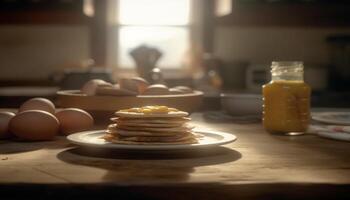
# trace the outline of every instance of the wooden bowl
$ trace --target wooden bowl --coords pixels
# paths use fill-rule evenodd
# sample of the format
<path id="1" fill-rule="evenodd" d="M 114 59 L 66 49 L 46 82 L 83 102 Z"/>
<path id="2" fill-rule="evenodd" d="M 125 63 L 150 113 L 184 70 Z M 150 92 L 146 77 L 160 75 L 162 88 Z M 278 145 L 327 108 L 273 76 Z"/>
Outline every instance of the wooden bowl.
<path id="1" fill-rule="evenodd" d="M 139 107 L 149 105 L 164 105 L 170 107 L 172 107 L 191 113 L 200 107 L 202 100 L 203 92 L 199 91 L 195 91 L 189 94 L 163 95 L 149 95 L 127 96 L 88 96 L 80 92 L 80 90 L 66 90 L 57 92 L 58 98 L 58 106 L 65 108 L 71 107 L 83 109 L 88 111 L 99 118 L 103 118 L 107 114 L 110 118 L 116 110 L 125 109 L 133 107 Z"/>

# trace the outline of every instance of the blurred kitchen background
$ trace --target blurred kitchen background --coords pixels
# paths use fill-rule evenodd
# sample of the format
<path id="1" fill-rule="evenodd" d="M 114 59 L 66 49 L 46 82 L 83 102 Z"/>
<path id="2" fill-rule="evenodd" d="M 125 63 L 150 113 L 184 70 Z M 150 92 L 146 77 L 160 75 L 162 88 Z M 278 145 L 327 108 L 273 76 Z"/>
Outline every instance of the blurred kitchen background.
<path id="1" fill-rule="evenodd" d="M 28 98 L 38 96 L 54 99 L 56 91 L 62 89 L 79 89 L 88 79 L 97 78 L 115 82 L 121 77 L 136 76 L 139 68 L 146 66 L 156 67 L 160 69 L 164 81 L 169 85 L 185 85 L 205 91 L 205 107 L 215 109 L 220 108 L 219 97 L 220 92 L 249 93 L 260 93 L 261 85 L 269 81 L 269 70 L 271 61 L 304 61 L 306 80 L 313 88 L 312 106 L 335 107 L 350 107 L 350 1 L 346 0 L 94 0 L 0 0 L 0 106 L 15 107 Z M 154 52 L 157 52 L 159 59 L 154 59 Z"/>

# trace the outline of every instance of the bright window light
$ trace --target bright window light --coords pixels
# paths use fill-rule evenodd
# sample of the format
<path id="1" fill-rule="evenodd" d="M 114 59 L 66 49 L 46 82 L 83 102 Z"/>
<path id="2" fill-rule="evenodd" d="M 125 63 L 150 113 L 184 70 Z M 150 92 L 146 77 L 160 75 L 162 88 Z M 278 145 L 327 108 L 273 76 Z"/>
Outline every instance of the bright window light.
<path id="1" fill-rule="evenodd" d="M 119 62 L 122 67 L 130 68 L 134 66 L 134 62 L 129 53 L 132 49 L 138 46 L 143 44 L 154 47 L 162 52 L 162 56 L 158 62 L 156 67 L 165 68 L 177 68 L 182 66 L 182 62 L 184 57 L 186 53 L 189 48 L 189 44 L 188 29 L 181 27 L 130 27 L 128 26 L 120 28 L 119 37 Z"/>
<path id="2" fill-rule="evenodd" d="M 118 57 L 118 66 L 121 68 L 131 68 L 135 67 L 135 63 L 130 55 L 130 51 L 142 45 L 145 45 L 156 48 L 162 52 L 162 56 L 156 66 L 162 68 L 181 68 L 183 65 L 183 59 L 190 47 L 190 6 L 191 0 L 119 0 L 119 20 Z"/>
<path id="3" fill-rule="evenodd" d="M 119 13 L 119 23 L 122 25 L 185 25 L 189 23 L 190 0 L 120 0 L 119 3 L 120 12 Z"/>

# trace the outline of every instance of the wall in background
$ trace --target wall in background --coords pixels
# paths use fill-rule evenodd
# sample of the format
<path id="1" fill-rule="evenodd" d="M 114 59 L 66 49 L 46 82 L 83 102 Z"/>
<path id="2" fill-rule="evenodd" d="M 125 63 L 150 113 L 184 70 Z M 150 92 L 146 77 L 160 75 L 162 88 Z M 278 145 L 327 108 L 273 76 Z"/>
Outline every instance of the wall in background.
<path id="1" fill-rule="evenodd" d="M 61 69 L 69 63 L 75 63 L 90 57 L 90 37 L 88 27 L 84 26 L 41 26 L 36 25 L 30 26 L 25 26 L 0 26 L 0 80 L 15 79 L 45 79 L 51 73 L 56 70 Z M 258 27 L 218 27 L 215 32 L 214 47 L 214 53 L 225 61 L 247 61 L 254 64 L 265 64 L 269 65 L 272 60 L 301 60 L 307 63 L 320 64 L 325 64 L 329 63 L 329 58 L 328 47 L 325 38 L 331 34 L 346 33 L 350 34 L 350 29 L 316 28 L 286 28 L 270 27 L 266 28 Z"/>
<path id="2" fill-rule="evenodd" d="M 56 25 L 52 26 L 42 26 L 35 25 L 31 26 L 0 26 L 0 80 L 17 79 L 45 79 L 54 71 L 62 68 L 72 63 L 76 63 L 81 60 L 89 58 L 90 54 L 89 43 L 89 34 L 88 27 L 84 26 L 60 26 Z"/>
<path id="3" fill-rule="evenodd" d="M 319 64 L 328 64 L 330 60 L 327 43 L 325 41 L 326 37 L 331 34 L 341 34 L 345 33 L 350 34 L 350 28 L 346 29 L 320 28 L 286 28 L 270 27 L 266 28 L 248 27 L 218 27 L 215 32 L 214 47 L 214 53 L 225 61 L 239 60 L 248 61 L 254 64 L 269 64 L 274 60 L 300 60 L 306 63 Z"/>

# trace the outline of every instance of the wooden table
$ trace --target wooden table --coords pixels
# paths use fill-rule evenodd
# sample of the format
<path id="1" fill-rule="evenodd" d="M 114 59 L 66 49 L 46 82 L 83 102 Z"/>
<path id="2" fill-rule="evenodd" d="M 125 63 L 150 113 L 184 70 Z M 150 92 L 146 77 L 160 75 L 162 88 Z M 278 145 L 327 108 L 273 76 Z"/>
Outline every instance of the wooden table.
<path id="1" fill-rule="evenodd" d="M 117 197 L 125 197 L 132 199 L 164 199 L 182 199 L 186 198 L 213 199 L 299 199 L 303 198 L 336 199 L 350 199 L 350 143 L 323 139 L 313 135 L 297 136 L 292 137 L 271 135 L 264 132 L 260 124 L 212 123 L 204 120 L 201 114 L 193 114 L 193 118 L 196 125 L 222 131 L 230 132 L 238 136 L 238 140 L 224 147 L 206 151 L 165 153 L 127 152 L 104 151 L 95 149 L 84 149 L 69 144 L 64 138 L 60 138 L 55 141 L 28 143 L 0 141 L 0 191 L 2 197 L 14 197 L 37 192 L 46 197 L 57 196 L 74 198 L 80 196 L 99 197 L 111 194 Z"/>

